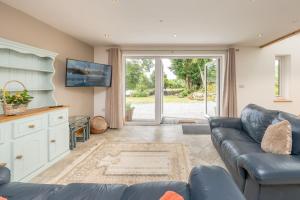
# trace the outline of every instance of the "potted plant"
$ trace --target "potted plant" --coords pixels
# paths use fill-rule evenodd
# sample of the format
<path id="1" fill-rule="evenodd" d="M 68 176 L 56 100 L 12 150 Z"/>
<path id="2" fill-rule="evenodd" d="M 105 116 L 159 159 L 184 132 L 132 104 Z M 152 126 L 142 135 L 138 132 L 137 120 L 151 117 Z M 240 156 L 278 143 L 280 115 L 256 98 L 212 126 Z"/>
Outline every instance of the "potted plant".
<path id="1" fill-rule="evenodd" d="M 28 104 L 33 98 L 29 93 L 28 91 L 22 83 L 18 81 L 8 81 L 3 88 L 1 93 L 0 100 L 1 104 L 2 102 L 3 110 L 5 115 L 14 115 L 22 113 L 26 111 L 28 106 Z M 6 86 L 10 83 L 13 83 L 11 82 L 16 82 L 22 85 L 24 89 L 24 90 L 20 92 L 11 92 L 6 90 Z"/>
<path id="2" fill-rule="evenodd" d="M 132 121 L 133 114 L 135 107 L 131 105 L 133 104 L 129 103 L 126 103 L 125 112 L 125 117 L 126 121 Z"/>

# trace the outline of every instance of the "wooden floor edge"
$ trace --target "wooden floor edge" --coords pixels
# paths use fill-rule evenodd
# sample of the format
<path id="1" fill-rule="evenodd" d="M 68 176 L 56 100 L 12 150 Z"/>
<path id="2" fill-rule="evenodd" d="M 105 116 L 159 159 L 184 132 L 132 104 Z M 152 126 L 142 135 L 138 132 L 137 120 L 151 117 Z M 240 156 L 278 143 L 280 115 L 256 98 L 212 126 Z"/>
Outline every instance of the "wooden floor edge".
<path id="1" fill-rule="evenodd" d="M 278 42 L 293 36 L 299 34 L 300 34 L 300 29 L 299 29 L 295 31 L 287 34 L 283 36 L 269 42 L 258 47 L 262 48 L 266 47 Z"/>

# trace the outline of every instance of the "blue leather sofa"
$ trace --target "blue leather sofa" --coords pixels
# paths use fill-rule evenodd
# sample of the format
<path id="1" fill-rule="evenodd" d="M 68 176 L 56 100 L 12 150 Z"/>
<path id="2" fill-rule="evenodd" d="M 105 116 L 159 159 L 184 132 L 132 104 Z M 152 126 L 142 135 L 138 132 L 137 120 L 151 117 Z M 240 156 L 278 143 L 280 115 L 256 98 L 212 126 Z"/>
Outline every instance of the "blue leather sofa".
<path id="1" fill-rule="evenodd" d="M 193 169 L 190 174 L 189 183 L 179 182 L 153 182 L 133 185 L 129 186 L 125 185 L 91 184 L 75 183 L 64 186 L 62 185 L 56 185 L 38 184 L 26 183 L 10 182 L 10 171 L 6 168 L 0 168 L 0 196 L 4 196 L 10 200 L 159 200 L 162 195 L 167 191 L 174 191 L 183 196 L 185 200 L 245 200 L 244 196 L 241 193 L 228 173 L 223 169 L 219 167 L 207 167 L 201 166 Z"/>
<path id="2" fill-rule="evenodd" d="M 294 115 L 279 111 L 273 110 L 268 110 L 253 104 L 249 104 L 242 112 L 240 118 L 232 118 L 214 117 L 209 119 L 212 134 L 211 135 L 212 141 L 234 179 L 246 198 L 249 200 L 296 200 L 300 199 L 300 119 Z M 265 131 L 270 124 L 283 120 L 288 120 L 292 126 L 292 137 L 293 141 L 292 148 L 292 155 L 277 155 L 269 153 L 265 153 L 261 148 L 260 144 Z"/>

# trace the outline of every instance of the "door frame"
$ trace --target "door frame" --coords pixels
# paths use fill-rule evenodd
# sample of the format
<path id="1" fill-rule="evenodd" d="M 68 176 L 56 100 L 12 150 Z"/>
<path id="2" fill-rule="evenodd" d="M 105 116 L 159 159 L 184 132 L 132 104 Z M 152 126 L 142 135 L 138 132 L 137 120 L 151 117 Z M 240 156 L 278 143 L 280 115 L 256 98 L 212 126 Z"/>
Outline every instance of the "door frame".
<path id="1" fill-rule="evenodd" d="M 184 52 L 178 53 L 172 52 L 174 51 L 169 52 L 161 51 L 127 51 L 129 52 L 123 51 L 122 58 L 123 80 L 123 93 L 125 96 L 126 88 L 126 58 L 137 59 L 150 59 L 150 58 L 155 60 L 155 120 L 139 120 L 128 122 L 125 121 L 125 125 L 157 125 L 161 124 L 163 115 L 162 111 L 163 107 L 163 68 L 161 60 L 164 58 L 168 59 L 172 59 L 179 58 L 177 59 L 194 58 L 214 58 L 218 59 L 219 64 L 217 68 L 218 72 L 217 83 L 218 90 L 217 91 L 217 111 L 220 116 L 221 105 L 222 106 L 220 101 L 222 97 L 222 93 L 223 89 L 221 82 L 223 82 L 222 76 L 225 62 L 225 58 L 226 54 L 224 51 L 220 51 L 217 53 L 206 53 L 199 51 L 198 53 L 197 51 L 190 53 Z M 126 105 L 126 95 L 123 101 L 123 107 L 125 108 Z M 207 113 L 207 109 L 206 98 L 205 101 L 205 113 Z M 123 115 L 125 117 L 125 109 L 124 109 Z M 206 68 L 205 70 L 205 79 L 206 77 Z"/>

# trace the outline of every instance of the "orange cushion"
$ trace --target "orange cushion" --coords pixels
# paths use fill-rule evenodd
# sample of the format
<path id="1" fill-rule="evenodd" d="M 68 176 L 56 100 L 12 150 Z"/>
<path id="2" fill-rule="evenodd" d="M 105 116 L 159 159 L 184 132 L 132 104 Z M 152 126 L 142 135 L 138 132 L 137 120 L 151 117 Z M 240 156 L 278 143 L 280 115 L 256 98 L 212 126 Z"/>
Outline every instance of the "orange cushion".
<path id="1" fill-rule="evenodd" d="M 0 200 L 8 200 L 8 199 L 1 196 L 0 195 Z"/>
<path id="2" fill-rule="evenodd" d="M 160 199 L 161 200 L 184 200 L 184 198 L 180 195 L 175 192 L 171 191 L 167 191 Z"/>

